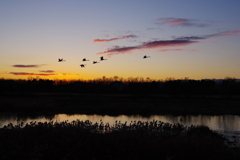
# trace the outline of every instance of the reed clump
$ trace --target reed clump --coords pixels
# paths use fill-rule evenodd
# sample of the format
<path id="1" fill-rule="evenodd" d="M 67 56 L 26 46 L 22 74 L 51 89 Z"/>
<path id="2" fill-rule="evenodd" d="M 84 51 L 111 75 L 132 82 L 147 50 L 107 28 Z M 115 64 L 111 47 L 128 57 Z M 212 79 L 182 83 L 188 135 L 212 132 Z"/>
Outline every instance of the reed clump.
<path id="1" fill-rule="evenodd" d="M 0 159 L 86 159 L 157 159 L 206 159 L 240 159 L 239 148 L 230 148 L 224 144 L 225 139 L 213 132 L 208 127 L 202 126 L 194 126 L 188 127 L 177 124 L 164 123 L 160 121 L 152 121 L 148 122 L 134 121 L 129 124 L 116 121 L 114 125 L 105 124 L 101 121 L 98 123 L 93 123 L 90 121 L 83 121 L 77 120 L 70 122 L 66 121 L 62 122 L 31 122 L 27 124 L 21 123 L 17 125 L 10 124 L 3 126 L 0 130 Z"/>

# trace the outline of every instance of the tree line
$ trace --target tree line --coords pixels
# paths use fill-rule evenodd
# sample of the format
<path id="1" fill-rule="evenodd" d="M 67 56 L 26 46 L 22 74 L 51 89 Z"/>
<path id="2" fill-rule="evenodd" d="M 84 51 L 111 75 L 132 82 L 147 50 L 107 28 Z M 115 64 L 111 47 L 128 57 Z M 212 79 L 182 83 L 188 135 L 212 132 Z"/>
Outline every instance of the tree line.
<path id="1" fill-rule="evenodd" d="M 74 80 L 70 81 L 64 80 L 53 80 L 36 78 L 32 78 L 25 80 L 4 79 L 0 79 L 0 90 L 1 94 L 12 92 L 24 93 L 35 92 L 43 92 L 72 93 L 108 93 L 112 94 L 116 93 L 127 94 L 147 94 L 182 95 L 240 95 L 240 81 L 234 78 L 226 78 L 221 80 L 207 79 L 198 80 L 188 79 L 174 79 L 170 78 L 164 81 L 162 80 L 152 80 L 149 78 L 144 79 L 142 78 L 131 78 L 125 79 L 119 78 L 116 76 L 112 78 L 108 78 L 104 77 L 92 80 Z"/>

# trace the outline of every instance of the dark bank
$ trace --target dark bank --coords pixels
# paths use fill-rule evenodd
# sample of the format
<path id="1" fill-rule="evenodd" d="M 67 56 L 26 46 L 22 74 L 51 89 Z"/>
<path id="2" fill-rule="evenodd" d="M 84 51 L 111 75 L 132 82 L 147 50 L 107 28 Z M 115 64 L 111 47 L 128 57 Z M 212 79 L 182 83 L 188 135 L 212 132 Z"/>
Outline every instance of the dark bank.
<path id="1" fill-rule="evenodd" d="M 77 114 L 98 114 L 119 115 L 123 114 L 130 115 L 138 114 L 143 115 L 162 114 L 185 115 L 189 114 L 194 115 L 204 114 L 205 115 L 221 115 L 225 114 L 236 115 L 240 115 L 240 81 L 235 79 L 213 80 L 179 80 L 157 81 L 142 81 L 138 79 L 133 79 L 121 81 L 117 81 L 112 78 L 105 78 L 89 81 L 56 81 L 39 79 L 23 80 L 0 80 L 1 94 L 0 98 L 2 103 L 0 112 L 38 113 L 52 113 L 56 114 L 60 113 Z"/>

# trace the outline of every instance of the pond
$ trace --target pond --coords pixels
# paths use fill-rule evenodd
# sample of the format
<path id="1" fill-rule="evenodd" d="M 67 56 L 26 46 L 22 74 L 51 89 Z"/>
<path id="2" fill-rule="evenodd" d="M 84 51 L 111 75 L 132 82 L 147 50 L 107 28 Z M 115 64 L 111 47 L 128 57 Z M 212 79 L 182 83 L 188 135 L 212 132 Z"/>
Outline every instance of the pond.
<path id="1" fill-rule="evenodd" d="M 211 130 L 229 132 L 239 132 L 240 130 L 240 116 L 232 115 L 220 115 L 216 116 L 202 115 L 194 116 L 190 115 L 186 116 L 161 115 L 154 115 L 147 117 L 145 117 L 137 115 L 128 116 L 124 115 L 115 116 L 101 115 L 88 115 L 76 114 L 72 115 L 62 114 L 51 115 L 39 116 L 33 116 L 5 114 L 0 114 L 0 128 L 1 128 L 5 125 L 11 123 L 15 125 L 21 123 L 21 122 L 28 123 L 32 121 L 43 122 L 47 122 L 51 121 L 56 122 L 68 121 L 70 122 L 78 119 L 83 121 L 88 120 L 94 123 L 98 122 L 99 124 L 100 120 L 104 123 L 108 123 L 112 126 L 116 121 L 120 121 L 123 123 L 128 122 L 126 123 L 130 125 L 131 121 L 141 121 L 143 122 L 155 120 L 162 121 L 162 122 L 174 124 L 175 123 L 179 123 L 185 126 L 198 125 L 203 125 L 208 126 Z"/>

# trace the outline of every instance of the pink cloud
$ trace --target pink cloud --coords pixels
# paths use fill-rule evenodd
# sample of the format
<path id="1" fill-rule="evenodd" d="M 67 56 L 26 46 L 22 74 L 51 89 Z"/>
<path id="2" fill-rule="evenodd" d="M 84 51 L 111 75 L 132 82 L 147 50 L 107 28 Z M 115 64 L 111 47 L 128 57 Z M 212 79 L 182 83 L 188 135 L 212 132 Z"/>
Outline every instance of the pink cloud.
<path id="1" fill-rule="evenodd" d="M 229 36 L 237 36 L 240 31 L 236 30 L 231 30 L 233 31 L 229 31 L 221 32 L 216 34 L 212 34 L 200 36 L 189 36 L 175 37 L 174 40 L 163 40 L 155 41 L 145 42 L 140 45 L 134 46 L 124 47 L 126 46 L 121 47 L 119 46 L 115 46 L 107 50 L 107 51 L 96 53 L 97 55 L 104 54 L 105 54 L 110 57 L 112 55 L 121 54 L 130 53 L 135 50 L 152 49 L 160 49 L 159 51 L 163 52 L 170 51 L 195 51 L 197 50 L 192 50 L 174 49 L 166 49 L 166 47 L 180 47 L 190 45 L 190 44 L 201 43 L 199 40 L 203 40 L 214 37 Z"/>
<path id="2" fill-rule="evenodd" d="M 48 76 L 57 75 L 55 74 L 40 74 L 34 73 L 20 72 L 11 72 L 8 74 L 19 75 L 26 75 L 39 76 Z"/>
<path id="3" fill-rule="evenodd" d="M 164 41 L 160 41 L 144 42 L 142 45 L 129 47 L 122 47 L 116 46 L 108 50 L 103 52 L 97 53 L 97 55 L 104 54 L 112 55 L 115 54 L 120 54 L 129 53 L 134 50 L 151 49 L 162 48 L 166 47 L 181 46 L 186 46 L 195 43 L 197 43 L 197 41 L 183 40 L 168 40 Z"/>
<path id="4" fill-rule="evenodd" d="M 157 22 L 157 24 L 163 24 L 177 26 L 190 26 L 199 27 L 203 27 L 208 26 L 207 24 L 199 23 L 195 23 L 194 20 L 187 19 L 183 18 L 160 18 L 157 20 L 161 22 Z"/>
<path id="5" fill-rule="evenodd" d="M 236 30 L 231 30 L 233 31 L 226 31 L 212 36 L 214 37 L 227 36 L 237 36 L 240 32 L 240 31 Z"/>
<path id="6" fill-rule="evenodd" d="M 189 20 L 185 19 L 170 18 L 159 18 L 159 20 L 163 20 L 163 24 L 173 24 L 174 25 L 185 24 L 189 23 Z"/>
<path id="7" fill-rule="evenodd" d="M 33 76 L 68 76 L 81 75 L 79 74 L 72 74 L 66 73 L 58 74 L 44 73 L 35 73 L 21 72 L 11 72 L 8 74 L 18 75 Z"/>

